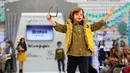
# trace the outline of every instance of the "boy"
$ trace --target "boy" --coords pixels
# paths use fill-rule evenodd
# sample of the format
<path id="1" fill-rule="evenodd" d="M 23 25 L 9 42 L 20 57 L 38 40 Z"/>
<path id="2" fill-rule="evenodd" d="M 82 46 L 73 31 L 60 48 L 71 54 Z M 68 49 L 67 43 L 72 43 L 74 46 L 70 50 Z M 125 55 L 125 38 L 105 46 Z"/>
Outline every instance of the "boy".
<path id="1" fill-rule="evenodd" d="M 114 11 L 114 9 L 112 8 L 109 10 L 107 10 L 107 14 L 106 15 L 101 21 L 97 22 L 92 25 L 91 25 L 87 22 L 86 22 L 84 14 L 84 10 L 81 8 L 74 8 L 70 13 L 69 18 L 66 23 L 66 25 L 63 25 L 59 24 L 51 19 L 51 15 L 49 13 L 46 17 L 48 21 L 52 24 L 56 31 L 64 33 L 66 33 L 66 49 L 68 57 L 67 69 L 67 73 L 75 73 L 77 66 L 79 66 L 79 69 L 80 73 L 88 73 L 88 56 L 91 56 L 94 51 L 94 46 L 93 42 L 92 31 L 95 31 L 99 29 L 103 26 L 106 25 L 106 22 L 110 16 Z"/>
<path id="2" fill-rule="evenodd" d="M 65 63 L 64 65 L 65 56 L 63 48 L 61 48 L 62 43 L 60 41 L 56 43 L 58 44 L 57 45 L 58 47 L 55 52 L 55 60 L 57 60 L 58 65 L 59 73 L 61 73 L 61 68 L 60 67 L 62 63 L 62 71 L 65 72 Z"/>

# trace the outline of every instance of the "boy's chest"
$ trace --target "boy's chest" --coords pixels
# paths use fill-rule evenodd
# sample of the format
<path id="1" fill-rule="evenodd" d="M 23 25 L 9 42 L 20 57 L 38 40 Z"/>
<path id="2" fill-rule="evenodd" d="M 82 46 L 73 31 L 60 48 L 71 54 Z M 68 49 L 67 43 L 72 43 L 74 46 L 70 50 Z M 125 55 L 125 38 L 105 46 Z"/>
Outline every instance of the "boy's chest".
<path id="1" fill-rule="evenodd" d="M 73 25 L 72 33 L 73 32 L 75 34 L 83 34 L 84 32 L 84 26 L 79 24 L 75 24 L 77 25 Z"/>
<path id="2" fill-rule="evenodd" d="M 58 53 L 62 53 L 64 51 L 62 49 L 58 49 L 57 52 Z"/>

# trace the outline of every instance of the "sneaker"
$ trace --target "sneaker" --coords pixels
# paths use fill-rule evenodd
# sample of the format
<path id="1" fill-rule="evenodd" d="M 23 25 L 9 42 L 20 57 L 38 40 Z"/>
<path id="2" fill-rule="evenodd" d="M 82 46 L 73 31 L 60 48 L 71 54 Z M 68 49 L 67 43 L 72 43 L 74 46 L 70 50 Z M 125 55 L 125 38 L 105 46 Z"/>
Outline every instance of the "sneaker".
<path id="1" fill-rule="evenodd" d="M 105 67 L 104 66 L 100 66 L 101 69 Z"/>
<path id="2" fill-rule="evenodd" d="M 63 73 L 66 73 L 64 70 Z"/>
<path id="3" fill-rule="evenodd" d="M 61 73 L 61 71 L 58 72 Z"/>

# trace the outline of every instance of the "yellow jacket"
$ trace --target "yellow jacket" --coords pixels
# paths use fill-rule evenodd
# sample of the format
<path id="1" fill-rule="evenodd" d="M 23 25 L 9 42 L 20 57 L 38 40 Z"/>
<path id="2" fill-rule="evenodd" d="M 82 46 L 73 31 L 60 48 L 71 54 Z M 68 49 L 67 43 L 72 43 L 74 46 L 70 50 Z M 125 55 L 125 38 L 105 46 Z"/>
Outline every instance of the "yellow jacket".
<path id="1" fill-rule="evenodd" d="M 92 31 L 95 31 L 99 29 L 107 23 L 102 20 L 100 20 L 100 21 L 95 23 L 92 25 L 89 24 L 91 23 L 86 22 L 86 20 L 83 21 L 84 29 L 85 33 L 84 31 L 85 37 L 85 41 L 88 46 L 87 50 L 88 49 L 90 49 L 91 52 L 94 52 L 94 45 Z M 70 19 L 68 19 L 66 23 L 66 25 L 59 24 L 56 22 L 55 21 L 56 24 L 54 26 L 55 30 L 59 32 L 66 33 L 66 51 L 68 52 L 69 49 L 71 44 L 72 35 L 72 31 L 73 27 L 72 29 L 72 24 Z"/>
<path id="2" fill-rule="evenodd" d="M 85 41 L 86 41 L 88 45 L 88 49 L 90 49 L 93 53 L 94 51 L 94 45 L 92 33 L 90 24 L 88 22 L 84 22 L 84 29 L 85 33 L 84 31 L 85 37 Z M 66 50 L 68 53 L 68 50 L 71 44 L 72 32 L 72 22 L 71 24 L 70 20 L 68 20 L 66 25 L 67 25 L 66 39 Z"/>

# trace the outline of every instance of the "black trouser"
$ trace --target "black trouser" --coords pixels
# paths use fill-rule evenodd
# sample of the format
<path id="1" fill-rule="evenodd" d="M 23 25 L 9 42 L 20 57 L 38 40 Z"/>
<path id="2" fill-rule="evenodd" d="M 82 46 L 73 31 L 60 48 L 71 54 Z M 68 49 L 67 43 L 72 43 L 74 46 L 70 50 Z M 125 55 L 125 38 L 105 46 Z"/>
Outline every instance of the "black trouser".
<path id="1" fill-rule="evenodd" d="M 65 67 L 64 60 L 57 60 L 58 64 L 58 68 L 60 72 L 61 70 L 61 63 L 62 65 L 62 71 L 64 72 L 65 71 Z"/>
<path id="2" fill-rule="evenodd" d="M 80 73 L 88 73 L 88 57 L 82 57 L 84 56 L 79 57 L 69 56 L 68 54 L 68 58 L 67 69 L 67 73 L 75 73 L 77 66 L 79 66 L 79 69 Z"/>
<path id="3" fill-rule="evenodd" d="M 7 60 L 5 64 L 5 69 L 6 71 L 10 63 L 10 69 L 13 70 L 13 59 L 12 58 L 8 60 Z"/>

